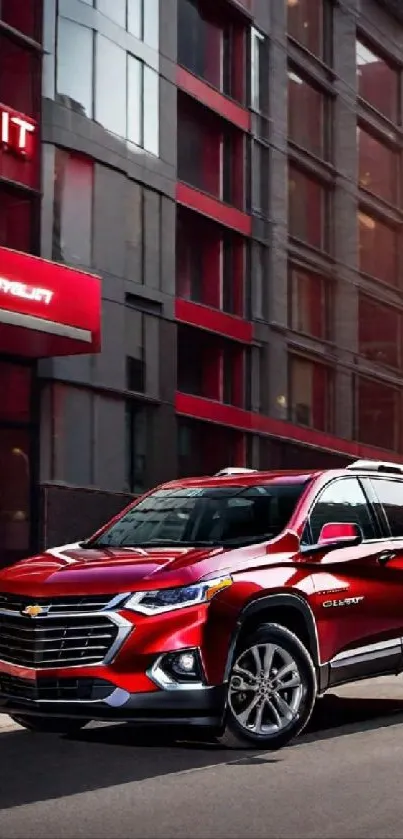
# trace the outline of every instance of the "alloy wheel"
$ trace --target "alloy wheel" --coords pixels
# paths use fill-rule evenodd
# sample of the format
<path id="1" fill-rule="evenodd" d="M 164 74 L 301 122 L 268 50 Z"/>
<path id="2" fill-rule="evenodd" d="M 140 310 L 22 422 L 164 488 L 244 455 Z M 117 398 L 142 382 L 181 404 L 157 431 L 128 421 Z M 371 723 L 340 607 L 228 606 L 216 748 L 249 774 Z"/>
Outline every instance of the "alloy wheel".
<path id="1" fill-rule="evenodd" d="M 276 735 L 288 728 L 297 717 L 304 691 L 301 675 L 296 662 L 290 653 L 280 646 L 272 643 L 260 643 L 243 650 L 234 663 L 230 679 L 228 699 L 231 710 L 237 722 L 245 731 L 262 736 Z"/>

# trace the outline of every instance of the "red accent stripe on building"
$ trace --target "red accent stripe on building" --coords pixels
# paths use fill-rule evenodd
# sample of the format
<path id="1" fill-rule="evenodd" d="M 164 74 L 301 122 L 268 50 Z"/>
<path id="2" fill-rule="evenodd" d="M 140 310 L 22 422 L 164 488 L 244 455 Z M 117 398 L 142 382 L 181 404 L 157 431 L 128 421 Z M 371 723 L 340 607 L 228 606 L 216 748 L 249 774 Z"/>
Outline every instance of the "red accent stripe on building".
<path id="1" fill-rule="evenodd" d="M 175 316 L 178 321 L 216 333 L 220 334 L 234 340 L 245 343 L 250 344 L 253 338 L 253 326 L 251 322 L 195 302 L 177 298 L 175 302 Z"/>
<path id="2" fill-rule="evenodd" d="M 277 438 L 284 441 L 305 445 L 357 459 L 391 460 L 392 452 L 336 437 L 316 430 L 301 427 L 260 414 L 249 412 L 236 407 L 222 404 L 205 398 L 177 392 L 175 403 L 177 413 L 194 419 L 207 421 L 237 429 L 246 432 L 259 434 Z M 403 455 L 393 452 L 393 461 L 403 462 Z"/>
<path id="3" fill-rule="evenodd" d="M 252 221 L 249 215 L 233 207 L 227 205 L 215 198 L 199 191 L 183 183 L 177 183 L 176 190 L 176 198 L 177 202 L 216 221 L 225 226 L 246 236 L 251 236 L 252 228 Z"/>
<path id="4" fill-rule="evenodd" d="M 183 68 L 178 65 L 176 77 L 177 86 L 190 95 L 209 108 L 213 110 L 245 132 L 250 132 L 251 120 L 249 111 L 225 96 L 208 84 Z"/>

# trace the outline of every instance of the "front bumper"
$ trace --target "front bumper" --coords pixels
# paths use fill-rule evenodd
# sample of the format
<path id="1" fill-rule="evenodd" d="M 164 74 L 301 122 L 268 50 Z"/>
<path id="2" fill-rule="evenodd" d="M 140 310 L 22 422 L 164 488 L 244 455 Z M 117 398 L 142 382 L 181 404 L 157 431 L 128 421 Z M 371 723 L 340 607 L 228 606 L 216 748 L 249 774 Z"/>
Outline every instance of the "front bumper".
<path id="1" fill-rule="evenodd" d="M 35 686 L 27 680 L 19 679 L 0 679 L 0 713 L 62 717 L 103 721 L 124 721 L 133 723 L 190 726 L 216 727 L 222 723 L 225 706 L 225 686 L 206 686 L 195 688 L 184 686 L 176 690 L 159 690 L 151 692 L 129 693 L 106 681 L 86 679 L 76 681 L 75 695 L 82 698 L 66 698 L 68 686 L 61 679 L 57 689 L 39 680 Z M 56 689 L 60 698 L 54 699 Z"/>

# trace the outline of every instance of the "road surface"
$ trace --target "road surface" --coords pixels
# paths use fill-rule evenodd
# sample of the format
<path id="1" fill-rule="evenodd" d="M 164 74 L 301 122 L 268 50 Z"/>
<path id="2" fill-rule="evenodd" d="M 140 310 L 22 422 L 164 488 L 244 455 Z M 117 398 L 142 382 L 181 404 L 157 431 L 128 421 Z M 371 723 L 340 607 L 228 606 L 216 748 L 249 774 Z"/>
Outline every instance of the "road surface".
<path id="1" fill-rule="evenodd" d="M 171 741 L 161 733 L 139 732 L 124 725 L 92 726 L 72 740 L 26 733 L 0 715 L 0 839 L 42 839 L 47 835 L 65 839 L 187 839 L 221 839 L 315 837 L 334 839 L 403 837 L 403 677 L 348 686 L 320 701 L 309 731 L 287 748 L 277 753 L 229 752 L 212 743 Z"/>

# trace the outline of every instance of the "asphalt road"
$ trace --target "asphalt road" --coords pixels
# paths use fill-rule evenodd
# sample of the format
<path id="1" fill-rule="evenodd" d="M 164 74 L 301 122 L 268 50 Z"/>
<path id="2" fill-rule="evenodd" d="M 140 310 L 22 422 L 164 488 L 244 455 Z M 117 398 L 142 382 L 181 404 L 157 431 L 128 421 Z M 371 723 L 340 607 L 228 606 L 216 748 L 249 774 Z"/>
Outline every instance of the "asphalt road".
<path id="1" fill-rule="evenodd" d="M 183 837 L 221 839 L 315 837 L 334 839 L 403 837 L 403 678 L 393 679 L 383 679 L 344 688 L 320 701 L 309 731 L 289 747 L 277 753 L 231 752 L 209 743 L 173 741 L 159 732 L 136 731 L 123 725 L 90 727 L 72 740 L 46 735 L 33 735 L 9 725 L 7 717 L 0 717 L 0 839 L 37 839 L 52 835 L 62 839 L 129 839 L 167 839 Z"/>

